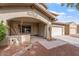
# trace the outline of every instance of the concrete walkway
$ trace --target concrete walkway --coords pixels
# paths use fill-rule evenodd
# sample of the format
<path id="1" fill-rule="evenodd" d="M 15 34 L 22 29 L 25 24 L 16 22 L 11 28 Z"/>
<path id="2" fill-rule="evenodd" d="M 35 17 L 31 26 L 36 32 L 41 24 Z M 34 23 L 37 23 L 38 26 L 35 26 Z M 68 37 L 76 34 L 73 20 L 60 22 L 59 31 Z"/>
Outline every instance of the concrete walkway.
<path id="1" fill-rule="evenodd" d="M 45 40 L 43 41 L 37 41 L 47 49 L 51 49 L 56 47 L 61 46 L 65 44 L 66 44 L 68 43 L 61 40 L 56 40 L 52 41 L 54 40 L 50 41 Z"/>
<path id="2" fill-rule="evenodd" d="M 68 36 L 57 36 L 53 38 L 57 39 L 62 40 L 67 42 L 77 47 L 79 47 L 79 38 Z"/>
<path id="3" fill-rule="evenodd" d="M 65 44 L 67 44 L 67 42 L 60 40 L 56 39 L 58 40 L 55 40 L 49 41 L 40 37 L 32 37 L 31 41 L 32 39 L 32 43 L 38 42 L 39 43 L 44 47 L 47 49 L 55 48 L 56 47 L 61 46 Z"/>

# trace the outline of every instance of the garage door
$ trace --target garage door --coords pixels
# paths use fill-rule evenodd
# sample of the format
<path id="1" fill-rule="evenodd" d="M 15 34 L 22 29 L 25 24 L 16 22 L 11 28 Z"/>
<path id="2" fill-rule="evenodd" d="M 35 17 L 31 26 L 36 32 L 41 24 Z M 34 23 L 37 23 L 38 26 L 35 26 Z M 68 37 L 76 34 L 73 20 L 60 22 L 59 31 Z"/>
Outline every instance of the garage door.
<path id="1" fill-rule="evenodd" d="M 70 30 L 70 34 L 76 34 L 76 30 L 77 31 L 75 28 L 71 28 Z"/>
<path id="2" fill-rule="evenodd" d="M 60 36 L 64 34 L 64 28 L 62 27 L 52 27 L 52 37 L 55 36 Z"/>

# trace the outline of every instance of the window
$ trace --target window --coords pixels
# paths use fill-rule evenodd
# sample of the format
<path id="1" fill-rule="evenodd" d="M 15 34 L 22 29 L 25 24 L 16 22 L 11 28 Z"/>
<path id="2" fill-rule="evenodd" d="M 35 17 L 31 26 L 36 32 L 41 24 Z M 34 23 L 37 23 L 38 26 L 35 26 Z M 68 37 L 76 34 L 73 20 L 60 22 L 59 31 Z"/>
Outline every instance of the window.
<path id="1" fill-rule="evenodd" d="M 20 28 L 20 33 L 22 30 L 22 33 L 26 34 L 30 34 L 31 32 L 31 26 L 29 25 L 23 25 L 21 29 L 21 25 Z"/>

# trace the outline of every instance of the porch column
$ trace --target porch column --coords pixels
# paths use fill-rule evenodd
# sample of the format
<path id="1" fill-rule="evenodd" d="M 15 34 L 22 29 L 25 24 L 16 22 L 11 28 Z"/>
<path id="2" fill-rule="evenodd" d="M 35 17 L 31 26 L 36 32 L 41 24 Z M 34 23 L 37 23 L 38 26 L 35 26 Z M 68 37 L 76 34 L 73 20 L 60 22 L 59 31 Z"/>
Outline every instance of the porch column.
<path id="1" fill-rule="evenodd" d="M 50 25 L 50 31 L 49 29 L 50 35 L 50 40 L 54 39 L 52 37 L 52 25 Z"/>
<path id="2" fill-rule="evenodd" d="M 22 19 L 20 23 L 21 28 L 21 32 L 20 35 L 22 35 L 22 29 L 23 21 Z"/>
<path id="3" fill-rule="evenodd" d="M 46 40 L 47 36 L 47 25 L 45 25 L 44 30 L 44 37 Z"/>
<path id="4" fill-rule="evenodd" d="M 51 32 L 51 28 L 52 30 L 51 25 L 47 25 L 46 28 L 46 39 L 51 40 L 52 39 Z"/>

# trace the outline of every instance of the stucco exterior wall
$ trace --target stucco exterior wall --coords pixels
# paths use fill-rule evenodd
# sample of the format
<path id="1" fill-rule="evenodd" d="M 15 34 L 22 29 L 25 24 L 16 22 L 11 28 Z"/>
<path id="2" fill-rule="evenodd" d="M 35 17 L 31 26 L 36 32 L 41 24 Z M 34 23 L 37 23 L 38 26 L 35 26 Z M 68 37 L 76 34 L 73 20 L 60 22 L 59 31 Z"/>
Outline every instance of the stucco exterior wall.
<path id="1" fill-rule="evenodd" d="M 2 19 L 3 20 L 6 21 L 6 20 L 10 20 L 14 18 L 20 18 L 20 17 L 29 17 L 29 18 L 32 18 L 41 22 L 39 22 L 40 24 L 37 24 L 37 23 L 27 23 L 25 25 L 27 25 L 28 24 L 31 25 L 32 30 L 31 30 L 32 32 L 31 32 L 31 35 L 40 35 L 40 36 L 46 37 L 46 38 L 50 36 L 49 34 L 51 33 L 49 33 L 49 26 L 48 25 L 51 25 L 51 22 L 47 16 L 36 9 L 33 9 L 29 7 L 27 8 L 27 7 L 18 7 L 18 8 L 15 8 L 15 7 L 10 7 L 10 8 L 2 8 L 2 9 L 0 9 L 0 19 Z M 17 27 L 19 22 L 17 23 L 16 22 L 13 24 L 11 23 L 11 26 L 13 26 L 15 28 L 15 26 L 16 26 L 16 31 L 17 31 L 17 33 L 19 33 L 19 30 L 18 27 Z M 12 33 L 11 34 L 15 34 L 14 32 L 11 31 Z M 45 27 L 44 24 L 46 24 L 46 28 Z M 47 29 L 45 30 L 45 29 Z M 17 19 L 16 19 L 17 20 Z M 24 23 L 23 23 L 24 24 Z M 17 26 L 16 26 L 17 25 Z"/>
<path id="2" fill-rule="evenodd" d="M 43 37 L 44 37 L 45 25 L 40 23 L 39 26 L 39 35 Z"/>
<path id="3" fill-rule="evenodd" d="M 69 27 L 70 29 L 69 28 L 70 32 L 69 34 L 77 34 L 77 24 L 73 23 L 71 23 Z"/>
<path id="4" fill-rule="evenodd" d="M 0 19 L 5 20 L 3 21 L 7 20 L 18 17 L 32 17 L 38 19 L 43 22 L 47 24 L 51 24 L 51 22 L 47 20 L 49 20 L 49 18 L 44 15 L 40 12 L 35 9 L 36 10 L 34 10 L 30 8 L 25 8 L 21 7 L 23 8 L 6 8 L 0 9 Z"/>
<path id="5" fill-rule="evenodd" d="M 34 35 L 38 35 L 38 23 L 34 23 L 30 26 L 32 26 L 32 30 L 31 28 L 32 33 L 30 34 Z"/>

